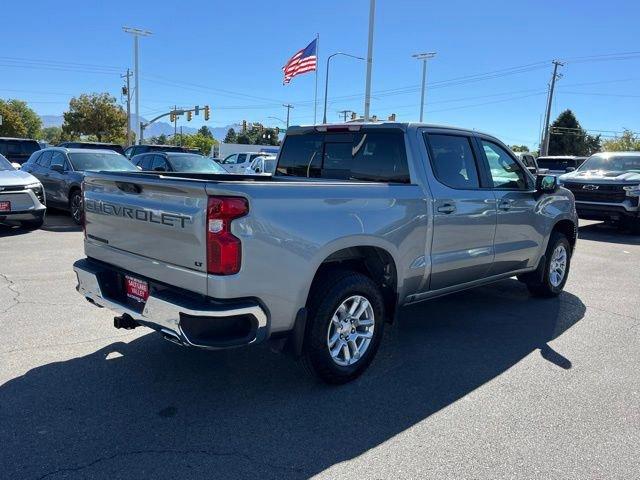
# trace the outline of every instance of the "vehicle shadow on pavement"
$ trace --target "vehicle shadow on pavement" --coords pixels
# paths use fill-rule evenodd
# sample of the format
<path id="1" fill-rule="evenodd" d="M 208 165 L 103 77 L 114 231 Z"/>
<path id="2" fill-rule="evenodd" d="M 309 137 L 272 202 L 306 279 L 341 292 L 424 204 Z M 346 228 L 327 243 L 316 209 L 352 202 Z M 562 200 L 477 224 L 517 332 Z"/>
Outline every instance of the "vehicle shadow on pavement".
<path id="1" fill-rule="evenodd" d="M 57 232 L 75 232 L 73 231 L 82 232 L 82 226 L 75 224 L 68 212 L 52 209 L 48 209 L 44 224 L 42 229 L 46 231 Z"/>
<path id="2" fill-rule="evenodd" d="M 571 362 L 547 345 L 585 316 L 585 305 L 567 291 L 555 299 L 531 299 L 522 283 L 511 280 L 405 308 L 394 325 L 388 328 L 377 358 L 369 369 L 359 380 L 341 387 L 324 386 L 303 375 L 301 368 L 287 356 L 271 353 L 266 346 L 218 352 L 186 350 L 162 340 L 157 334 L 144 335 L 128 343 L 116 342 L 89 355 L 38 367 L 0 387 L 0 464 L 6 478 L 257 478 L 307 478 L 362 455 L 491 381 L 533 352 L 563 369 L 571 368 Z"/>
<path id="3" fill-rule="evenodd" d="M 640 235 L 634 234 L 627 230 L 623 230 L 619 229 L 615 226 L 604 223 L 591 223 L 593 224 L 584 225 L 579 227 L 579 239 L 620 244 L 633 245 L 640 245 Z"/>

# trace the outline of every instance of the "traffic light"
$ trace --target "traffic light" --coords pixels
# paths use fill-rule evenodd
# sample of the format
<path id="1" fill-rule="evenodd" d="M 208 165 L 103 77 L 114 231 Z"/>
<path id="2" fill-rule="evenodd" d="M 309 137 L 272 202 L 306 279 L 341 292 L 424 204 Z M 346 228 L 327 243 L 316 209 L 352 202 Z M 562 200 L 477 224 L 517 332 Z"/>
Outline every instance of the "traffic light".
<path id="1" fill-rule="evenodd" d="M 353 121 L 357 119 L 357 114 L 356 112 L 352 112 L 351 115 L 351 120 Z"/>
<path id="2" fill-rule="evenodd" d="M 187 121 L 191 121 L 192 119 L 192 113 L 191 111 L 187 111 Z"/>
<path id="3" fill-rule="evenodd" d="M 175 122 L 176 116 L 174 112 L 170 112 L 170 121 L 171 123 Z"/>
<path id="4" fill-rule="evenodd" d="M 277 134 L 278 136 L 280 132 L 280 128 L 279 127 L 275 127 L 276 136 Z"/>
<path id="5" fill-rule="evenodd" d="M 204 105 L 204 120 L 207 121 L 209 120 L 210 116 L 210 108 L 207 104 L 205 107 Z"/>
<path id="6" fill-rule="evenodd" d="M 196 111 L 194 112 L 197 117 L 199 114 L 200 107 L 197 104 L 194 109 Z"/>
<path id="7" fill-rule="evenodd" d="M 388 117 L 388 120 L 394 122 L 396 121 L 396 114 L 394 113 L 392 114 Z"/>
<path id="8" fill-rule="evenodd" d="M 247 129 L 247 122 L 248 121 L 244 120 L 242 122 L 242 132 L 245 133 L 246 133 Z"/>

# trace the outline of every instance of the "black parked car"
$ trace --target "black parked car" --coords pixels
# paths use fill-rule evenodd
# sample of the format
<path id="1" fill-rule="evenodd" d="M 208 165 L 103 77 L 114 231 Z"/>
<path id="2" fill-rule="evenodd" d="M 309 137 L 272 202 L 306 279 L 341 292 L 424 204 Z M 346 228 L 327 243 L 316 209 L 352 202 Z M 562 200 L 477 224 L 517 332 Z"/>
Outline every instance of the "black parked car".
<path id="1" fill-rule="evenodd" d="M 228 174 L 226 170 L 211 159 L 202 155 L 198 154 L 174 152 L 156 152 L 137 155 L 131 159 L 132 163 L 144 171 L 169 172 L 211 173 Z"/>
<path id="2" fill-rule="evenodd" d="M 169 145 L 148 145 L 144 144 L 142 145 L 134 145 L 127 148 L 124 153 L 127 157 L 131 159 L 135 156 L 140 154 L 152 152 L 171 152 L 194 153 L 199 153 L 199 150 L 192 149 L 185 147 Z"/>
<path id="3" fill-rule="evenodd" d="M 22 169 L 36 177 L 43 184 L 46 194 L 47 206 L 70 210 L 74 222 L 82 224 L 83 208 L 81 190 L 81 185 L 85 171 L 139 171 L 125 156 L 109 150 L 92 150 L 73 148 L 52 147 L 40 151 L 32 155 L 28 162 L 23 165 Z"/>
<path id="4" fill-rule="evenodd" d="M 98 142 L 79 142 L 67 141 L 59 144 L 58 147 L 67 148 L 89 149 L 96 150 L 111 150 L 123 155 L 124 155 L 124 150 L 122 146 L 118 144 Z"/>
<path id="5" fill-rule="evenodd" d="M 0 137 L 0 154 L 12 163 L 17 163 L 21 165 L 26 162 L 33 153 L 41 149 L 40 144 L 35 140 L 30 139 L 14 138 Z"/>

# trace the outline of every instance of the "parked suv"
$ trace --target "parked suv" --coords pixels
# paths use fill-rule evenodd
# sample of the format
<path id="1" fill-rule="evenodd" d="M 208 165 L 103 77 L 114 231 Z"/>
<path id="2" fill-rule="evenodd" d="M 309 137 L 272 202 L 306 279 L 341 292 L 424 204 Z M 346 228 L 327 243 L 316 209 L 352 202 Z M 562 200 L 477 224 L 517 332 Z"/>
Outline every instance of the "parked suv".
<path id="1" fill-rule="evenodd" d="M 134 145 L 129 147 L 124 151 L 124 155 L 130 159 L 137 155 L 144 153 L 155 152 L 171 152 L 194 153 L 200 153 L 196 150 L 185 147 L 169 145 L 148 145 L 144 144 L 142 145 Z"/>
<path id="2" fill-rule="evenodd" d="M 28 173 L 17 169 L 0 153 L 0 221 L 16 221 L 29 228 L 39 228 L 43 223 L 46 209 L 45 204 L 45 198 L 42 184 L 38 180 Z"/>
<path id="3" fill-rule="evenodd" d="M 109 150 L 91 150 L 85 149 L 53 147 L 45 149 L 32 155 L 28 162 L 23 165 L 22 170 L 31 174 L 41 182 L 45 189 L 48 206 L 69 210 L 75 223 L 81 224 L 83 216 L 83 201 L 81 191 L 81 184 L 86 172 L 91 171 L 139 171 L 125 156 Z"/>
<path id="4" fill-rule="evenodd" d="M 515 276 L 525 283 L 533 295 L 557 296 L 567 280 L 577 236 L 577 217 L 572 193 L 557 186 L 557 176 L 533 176 L 502 142 L 491 136 L 469 130 L 418 124 L 379 122 L 288 128 L 274 176 L 233 176 L 180 173 L 89 173 L 85 178 L 86 258 L 75 263 L 79 293 L 93 303 L 116 311 L 116 328 L 152 327 L 173 343 L 214 350 L 269 340 L 301 357 L 311 371 L 327 382 L 344 383 L 360 375 L 372 361 L 382 338 L 385 321 L 392 321 L 397 307 Z"/>
<path id="5" fill-rule="evenodd" d="M 16 163 L 21 165 L 26 162 L 33 153 L 41 149 L 40 144 L 35 140 L 30 139 L 14 138 L 0 137 L 0 154 L 4 156 L 10 163 Z"/>
<path id="6" fill-rule="evenodd" d="M 559 180 L 564 187 L 573 192 L 576 200 L 576 208 L 580 218 L 611 221 L 630 226 L 635 231 L 640 232 L 640 152 L 602 152 L 593 155 L 586 160 L 576 171 L 560 176 Z"/>
<path id="7" fill-rule="evenodd" d="M 267 154 L 259 152 L 241 152 L 232 154 L 224 158 L 220 163 L 227 172 L 237 174 L 244 174 L 255 158 L 267 155 Z"/>
<path id="8" fill-rule="evenodd" d="M 132 163 L 144 171 L 165 172 L 180 172 L 228 174 L 224 169 L 210 158 L 198 154 L 175 152 L 157 152 L 137 155 L 131 159 Z"/>
<path id="9" fill-rule="evenodd" d="M 537 158 L 537 164 L 539 168 L 547 173 L 555 175 L 561 175 L 575 170 L 585 161 L 586 157 L 576 156 L 542 156 Z"/>
<path id="10" fill-rule="evenodd" d="M 113 143 L 93 142 L 81 142 L 67 141 L 59 144 L 58 147 L 67 148 L 85 149 L 98 150 L 109 150 L 114 151 L 120 154 L 124 154 L 124 150 L 122 146 L 118 144 Z"/>

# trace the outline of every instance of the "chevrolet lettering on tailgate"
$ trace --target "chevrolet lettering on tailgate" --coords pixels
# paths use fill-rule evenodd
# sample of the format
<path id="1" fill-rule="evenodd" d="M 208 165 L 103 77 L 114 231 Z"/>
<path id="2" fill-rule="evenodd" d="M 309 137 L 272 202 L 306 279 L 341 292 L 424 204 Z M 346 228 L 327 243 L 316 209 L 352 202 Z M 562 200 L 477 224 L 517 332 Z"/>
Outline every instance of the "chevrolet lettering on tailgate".
<path id="1" fill-rule="evenodd" d="M 85 199 L 85 209 L 86 211 L 98 214 L 122 217 L 140 221 L 160 224 L 172 227 L 184 228 L 187 223 L 192 221 L 192 217 L 178 214 L 163 212 L 156 212 L 149 210 L 113 204 L 106 202 L 89 199 Z"/>

